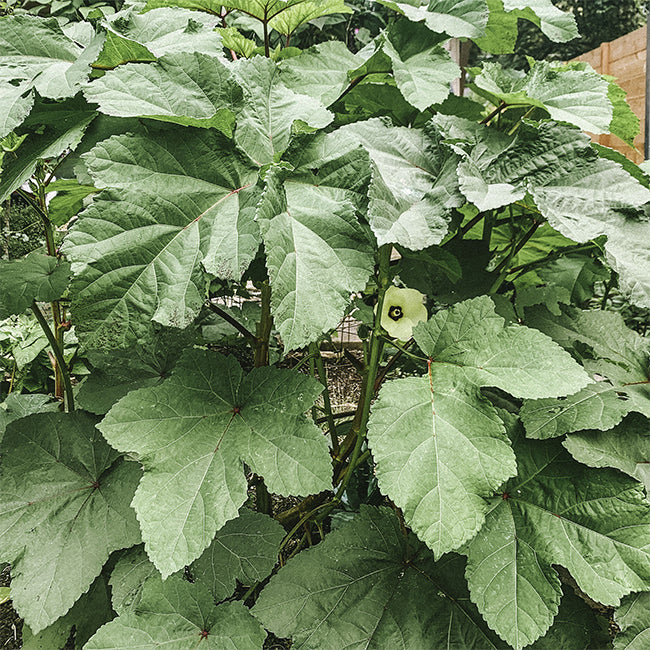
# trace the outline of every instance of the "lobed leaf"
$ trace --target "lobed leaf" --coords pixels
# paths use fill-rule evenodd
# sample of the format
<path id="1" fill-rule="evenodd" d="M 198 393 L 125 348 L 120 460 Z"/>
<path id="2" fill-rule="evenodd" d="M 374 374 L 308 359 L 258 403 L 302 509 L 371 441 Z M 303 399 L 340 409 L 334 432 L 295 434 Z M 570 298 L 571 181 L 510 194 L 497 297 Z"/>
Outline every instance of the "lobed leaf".
<path id="1" fill-rule="evenodd" d="M 145 475 L 138 488 L 133 503 L 139 519 L 148 555 L 165 578 L 199 557 L 225 523 L 234 518 L 247 497 L 247 486 L 243 470 L 244 462 L 256 473 L 264 477 L 269 490 L 286 495 L 316 493 L 331 487 L 331 465 L 325 439 L 320 430 L 302 414 L 312 405 L 323 387 L 315 380 L 290 371 L 271 368 L 254 369 L 246 378 L 234 359 L 206 351 L 190 350 L 185 352 L 170 378 L 158 386 L 133 391 L 117 403 L 100 424 L 100 429 L 114 447 L 137 454 L 145 468 Z"/>
<path id="2" fill-rule="evenodd" d="M 432 365 L 428 376 L 394 380 L 383 386 L 373 407 L 368 426 L 368 443 L 376 463 L 376 474 L 380 490 L 402 509 L 406 522 L 437 557 L 460 546 L 474 535 L 484 523 L 487 504 L 485 500 L 506 480 L 516 472 L 516 462 L 502 423 L 494 407 L 481 396 L 479 390 L 464 379 L 460 372 Z"/>
<path id="3" fill-rule="evenodd" d="M 151 337 L 151 319 L 165 326 L 185 328 L 195 317 L 204 301 L 205 288 L 203 270 L 225 279 L 239 279 L 257 252 L 260 240 L 259 229 L 254 220 L 256 170 L 252 164 L 233 147 L 232 143 L 213 131 L 178 127 L 155 134 L 114 136 L 96 146 L 84 159 L 96 185 L 111 188 L 97 197 L 90 208 L 83 213 L 66 240 L 63 248 L 77 275 L 72 284 L 74 318 L 79 323 L 77 331 L 86 346 L 93 348 L 126 347 Z"/>
<path id="4" fill-rule="evenodd" d="M 560 594 L 560 586 L 552 563 L 566 567 L 582 590 L 593 599 L 606 605 L 618 605 L 622 597 L 633 591 L 648 589 L 650 582 L 650 554 L 646 545 L 650 528 L 650 508 L 640 484 L 615 471 L 590 469 L 576 463 L 557 442 L 528 441 L 518 435 L 513 446 L 517 455 L 518 475 L 506 484 L 502 495 L 494 498 L 484 527 L 464 549 L 468 556 L 467 577 L 472 598 L 490 626 L 517 649 L 532 642 L 548 629 L 557 610 Z"/>
<path id="5" fill-rule="evenodd" d="M 576 460 L 591 467 L 613 467 L 637 479 L 650 489 L 650 428 L 647 418 L 638 414 L 631 414 L 619 424 L 609 431 L 605 432 L 593 431 L 583 431 L 567 437 L 563 443 L 565 447 Z"/>
<path id="6" fill-rule="evenodd" d="M 138 466 L 125 460 L 105 442 L 95 427 L 96 420 L 85 413 L 38 413 L 9 423 L 2 443 L 3 455 L 0 471 L 0 560 L 12 563 L 12 601 L 35 635 L 61 617 L 89 587 L 112 552 L 139 542 L 140 534 L 134 511 L 129 507 L 140 473 Z"/>
<path id="7" fill-rule="evenodd" d="M 419 250 L 441 242 L 448 230 L 452 208 L 461 206 L 463 200 L 458 188 L 456 172 L 457 156 L 442 144 L 440 135 L 435 128 L 419 129 L 389 126 L 377 118 L 343 127 L 339 132 L 356 140 L 367 150 L 373 163 L 373 176 L 369 191 L 370 201 L 368 219 L 379 244 L 396 243 L 412 250 Z"/>
<path id="8" fill-rule="evenodd" d="M 404 535 L 396 515 L 389 508 L 374 508 L 362 505 L 360 513 L 350 522 L 328 534 L 323 542 L 291 559 L 272 579 L 262 592 L 251 613 L 274 633 L 282 637 L 291 636 L 295 647 L 304 649 L 331 648 L 394 648 L 398 649 L 454 647 L 481 650 L 503 647 L 487 630 L 464 594 L 448 582 L 444 563 L 434 563 L 432 554 L 412 535 Z M 457 577 L 459 568 L 454 562 L 450 572 Z"/>

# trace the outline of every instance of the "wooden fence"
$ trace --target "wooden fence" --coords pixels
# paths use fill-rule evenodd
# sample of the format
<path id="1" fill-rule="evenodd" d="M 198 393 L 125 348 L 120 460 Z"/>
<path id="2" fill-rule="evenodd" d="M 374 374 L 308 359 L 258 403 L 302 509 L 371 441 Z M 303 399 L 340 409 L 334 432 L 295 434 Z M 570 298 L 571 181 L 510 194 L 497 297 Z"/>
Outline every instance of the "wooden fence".
<path id="1" fill-rule="evenodd" d="M 638 163 L 644 160 L 644 143 L 645 135 L 644 130 L 646 95 L 646 26 L 609 43 L 603 43 L 600 47 L 580 56 L 575 60 L 588 62 L 597 72 L 615 77 L 618 83 L 627 93 L 627 100 L 635 114 L 639 117 L 641 124 L 641 132 L 635 140 L 635 147 L 631 148 L 616 137 L 611 135 L 599 135 L 593 136 L 594 141 L 617 150 L 623 153 L 634 162 Z"/>

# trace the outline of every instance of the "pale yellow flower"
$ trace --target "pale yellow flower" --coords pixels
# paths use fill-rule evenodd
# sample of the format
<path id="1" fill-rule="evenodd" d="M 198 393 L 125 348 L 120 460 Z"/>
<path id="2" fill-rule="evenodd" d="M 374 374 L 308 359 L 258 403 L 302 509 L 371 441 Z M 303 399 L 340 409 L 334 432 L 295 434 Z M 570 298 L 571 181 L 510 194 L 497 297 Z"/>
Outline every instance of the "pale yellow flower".
<path id="1" fill-rule="evenodd" d="M 388 335 L 401 341 L 407 341 L 411 338 L 413 329 L 417 323 L 428 320 L 427 309 L 423 303 L 424 295 L 413 289 L 390 286 L 385 294 L 381 317 L 381 325 Z"/>

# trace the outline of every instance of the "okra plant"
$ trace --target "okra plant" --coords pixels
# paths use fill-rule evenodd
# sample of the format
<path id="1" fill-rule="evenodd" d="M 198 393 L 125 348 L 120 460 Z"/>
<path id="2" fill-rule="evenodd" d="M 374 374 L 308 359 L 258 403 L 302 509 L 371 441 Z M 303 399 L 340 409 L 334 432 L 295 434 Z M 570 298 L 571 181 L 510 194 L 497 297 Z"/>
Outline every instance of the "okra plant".
<path id="1" fill-rule="evenodd" d="M 387 24 L 366 45 L 326 39 L 301 49 L 305 34 L 354 18 L 344 0 L 150 0 L 128 3 L 114 15 L 67 23 L 18 13 L 0 18 L 0 137 L 4 138 L 0 199 L 26 202 L 43 228 L 44 248 L 0 265 L 0 319 L 22 317 L 43 328 L 54 373 L 51 395 L 10 392 L 0 409 L 0 561 L 11 564 L 11 600 L 23 620 L 24 648 L 152 649 L 373 648 L 416 650 L 447 648 L 645 648 L 650 637 L 650 343 L 610 307 L 613 294 L 641 308 L 650 308 L 650 175 L 585 133 L 609 133 L 632 145 L 639 124 L 616 83 L 585 65 L 529 61 L 528 71 L 506 69 L 491 59 L 468 71 L 465 96 L 450 93 L 462 72 L 449 53 L 450 38 L 494 54 L 512 51 L 520 19 L 533 22 L 551 39 L 564 42 L 577 36 L 574 19 L 547 0 L 382 0 L 374 5 Z M 343 319 L 358 321 L 361 353 L 349 352 L 359 386 L 354 409 L 335 409 L 325 350 Z"/>

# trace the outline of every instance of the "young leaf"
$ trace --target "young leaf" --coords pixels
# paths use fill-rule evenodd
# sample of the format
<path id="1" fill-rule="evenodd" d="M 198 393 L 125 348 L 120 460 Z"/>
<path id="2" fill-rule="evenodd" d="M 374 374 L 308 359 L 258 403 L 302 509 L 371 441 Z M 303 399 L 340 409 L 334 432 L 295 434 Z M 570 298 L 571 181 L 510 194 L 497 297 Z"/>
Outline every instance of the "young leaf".
<path id="1" fill-rule="evenodd" d="M 437 557 L 460 546 L 481 528 L 488 508 L 484 497 L 491 496 L 500 485 L 516 472 L 516 462 L 502 423 L 494 407 L 481 396 L 479 390 L 466 381 L 459 370 L 432 365 L 429 376 L 394 380 L 383 386 L 373 407 L 368 427 L 368 442 L 376 462 L 376 473 L 380 489 L 402 509 L 406 522 Z"/>
<path id="2" fill-rule="evenodd" d="M 369 192 L 370 202 L 368 219 L 380 245 L 388 243 L 397 243 L 411 250 L 418 250 L 440 243 L 448 231 L 452 208 L 460 206 L 463 202 L 458 186 L 456 171 L 458 157 L 442 143 L 440 134 L 434 126 L 423 130 L 390 126 L 377 119 L 345 126 L 339 132 L 355 139 L 367 150 L 374 164 L 373 177 Z"/>
<path id="3" fill-rule="evenodd" d="M 343 93 L 349 85 L 350 81 L 348 73 L 360 67 L 363 63 L 363 56 L 351 53 L 345 45 L 338 41 L 326 41 L 303 51 L 300 55 L 283 60 L 279 64 L 282 82 L 285 87 L 299 94 L 310 96 L 320 101 L 324 106 L 328 106 L 335 102 Z"/>
<path id="4" fill-rule="evenodd" d="M 226 135 L 231 137 L 235 119 L 234 112 L 242 101 L 242 91 L 230 70 L 218 59 L 198 52 L 167 54 L 154 63 L 130 63 L 110 71 L 87 86 L 84 92 L 88 101 L 99 105 L 99 110 L 106 114 L 119 117 L 145 117 L 184 125 L 218 129 Z"/>
<path id="5" fill-rule="evenodd" d="M 272 293 L 272 311 L 286 350 L 302 347 L 337 325 L 343 316 L 352 292 L 363 290 L 373 269 L 372 246 L 368 235 L 356 220 L 355 206 L 347 199 L 345 190 L 288 182 L 282 185 L 276 177 L 279 173 L 274 170 L 267 173 L 267 186 L 261 203 L 258 207 L 258 220 L 264 241 Z"/>
<path id="6" fill-rule="evenodd" d="M 248 60 L 240 60 L 234 70 L 244 91 L 245 103 L 238 113 L 235 139 L 238 145 L 260 166 L 274 161 L 275 156 L 281 155 L 287 147 L 296 121 L 304 122 L 310 130 L 324 128 L 332 121 L 333 116 L 318 100 L 306 95 L 297 94 L 281 84 L 279 68 L 274 62 L 263 57 L 258 57 Z"/>
<path id="7" fill-rule="evenodd" d="M 520 413 L 528 438 L 544 439 L 561 436 L 565 434 L 586 429 L 596 429 L 607 431 L 621 422 L 632 406 L 625 395 L 618 395 L 621 391 L 608 382 L 595 382 L 579 392 L 565 398 L 555 399 L 525 400 Z"/>
<path id="8" fill-rule="evenodd" d="M 482 296 L 459 304 L 448 310 L 438 312 L 426 323 L 421 324 L 414 330 L 414 338 L 424 353 L 437 364 L 447 364 L 462 368 L 462 374 L 468 381 L 477 385 L 498 387 L 516 397 L 555 397 L 572 394 L 586 386 L 590 380 L 582 368 L 563 350 L 547 336 L 540 336 L 536 330 L 518 325 L 505 325 L 505 320 L 496 314 L 494 304 L 488 296 Z"/>
<path id="9" fill-rule="evenodd" d="M 614 643 L 614 650 L 642 650 L 650 641 L 650 593 L 646 591 L 630 595 L 624 599 L 614 616 L 616 622 L 619 626 L 621 631 L 616 636 Z"/>
<path id="10" fill-rule="evenodd" d="M 266 515 L 242 507 L 237 518 L 229 521 L 217 532 L 216 537 L 200 558 L 194 561 L 189 568 L 193 579 L 209 586 L 216 603 L 229 597 L 235 589 L 237 581 L 248 587 L 265 579 L 271 572 L 277 561 L 280 543 L 285 535 L 285 531 L 277 522 Z"/>
<path id="11" fill-rule="evenodd" d="M 605 433 L 597 431 L 583 431 L 567 437 L 563 443 L 574 458 L 580 462 L 592 467 L 614 467 L 644 483 L 647 489 L 650 490 L 650 426 L 647 418 L 638 414 L 630 414 L 624 421 Z"/>
<path id="12" fill-rule="evenodd" d="M 247 495 L 243 463 L 262 476 L 271 491 L 287 495 L 316 493 L 331 487 L 331 465 L 325 438 L 317 427 L 303 415 L 323 389 L 319 382 L 294 372 L 269 368 L 254 369 L 246 378 L 234 359 L 210 352 L 189 349 L 180 360 L 171 377 L 158 386 L 131 392 L 114 406 L 99 426 L 112 446 L 138 454 L 146 470 L 133 502 L 140 522 L 148 555 L 165 578 L 196 559 L 211 542 L 216 532 L 229 520 L 235 518 Z"/>
<path id="13" fill-rule="evenodd" d="M 348 14 L 353 13 L 353 10 L 344 3 L 344 0 L 307 0 L 289 7 L 281 13 L 277 15 L 269 21 L 269 26 L 282 34 L 287 35 L 291 34 L 301 25 L 317 18 L 337 13 Z"/>
<path id="14" fill-rule="evenodd" d="M 68 285 L 70 274 L 70 264 L 53 257 L 34 252 L 22 258 L 10 261 L 0 260 L 0 319 L 4 319 L 11 315 L 24 313 L 31 305 L 33 301 L 51 302 L 60 299 Z"/>
<path id="15" fill-rule="evenodd" d="M 406 21 L 398 21 L 387 33 L 382 49 L 391 61 L 396 85 L 407 101 L 422 112 L 432 105 L 443 102 L 450 93 L 451 82 L 462 75 L 460 69 L 432 32 L 423 25 Z"/>
<path id="16" fill-rule="evenodd" d="M 193 53 L 198 52 L 215 57 L 223 58 L 223 48 L 219 32 L 214 29 L 220 21 L 218 17 L 177 7 L 165 7 L 141 14 L 130 8 L 118 12 L 106 20 L 107 40 L 101 53 L 93 67 L 103 69 L 109 69 L 130 61 L 148 61 L 173 53 Z"/>
<path id="17" fill-rule="evenodd" d="M 489 632 L 465 596 L 457 597 L 454 588 L 450 588 L 442 565 L 434 562 L 432 554 L 412 535 L 404 535 L 394 512 L 387 508 L 374 508 L 362 505 L 360 514 L 340 528 L 328 534 L 322 543 L 290 560 L 263 590 L 252 612 L 266 627 L 281 637 L 291 636 L 295 645 L 305 650 L 325 648 L 428 648 L 461 647 L 468 650 L 491 650 L 502 646 Z"/>
<path id="18" fill-rule="evenodd" d="M 511 105 L 527 105 L 545 109 L 553 119 L 574 124 L 584 130 L 596 133 L 608 133 L 613 116 L 613 108 L 608 96 L 609 83 L 591 69 L 578 69 L 574 66 L 561 66 L 547 62 L 534 62 L 527 76 L 515 69 L 505 69 L 497 62 L 485 62 L 481 73 L 474 78 L 474 88 L 480 94 L 486 97 L 497 107 L 501 101 Z"/>
<path id="19" fill-rule="evenodd" d="M 510 480 L 503 488 L 503 495 L 493 498 L 486 524 L 464 549 L 468 556 L 467 577 L 472 598 L 492 628 L 510 643 L 519 648 L 533 641 L 549 627 L 556 612 L 561 591 L 552 563 L 566 567 L 584 592 L 593 599 L 606 605 L 618 605 L 621 598 L 632 591 L 648 589 L 650 585 L 650 552 L 646 544 L 650 531 L 650 506 L 639 483 L 613 470 L 594 470 L 577 464 L 556 441 L 529 441 L 519 435 L 514 445 L 517 456 L 518 477 Z"/>
<path id="20" fill-rule="evenodd" d="M 203 584 L 192 584 L 178 576 L 173 576 L 163 582 L 160 578 L 148 580 L 144 586 L 140 603 L 134 613 L 126 612 L 101 628 L 84 647 L 85 650 L 152 650 L 164 646 L 180 650 L 190 650 L 198 646 L 207 650 L 261 650 L 266 634 L 241 602 L 231 602 L 216 606 L 208 589 Z"/>
<path id="21" fill-rule="evenodd" d="M 227 140 L 212 130 L 171 128 L 154 136 L 117 135 L 98 145 L 84 158 L 96 186 L 113 188 L 102 193 L 82 215 L 65 241 L 64 250 L 78 275 L 73 282 L 73 313 L 79 324 L 77 331 L 86 345 L 91 348 L 126 347 L 150 336 L 150 319 L 166 326 L 185 327 L 195 318 L 204 300 L 205 287 L 202 269 L 225 279 L 238 279 L 256 254 L 261 239 L 254 218 L 256 169 Z"/>
<path id="22" fill-rule="evenodd" d="M 437 33 L 445 33 L 452 37 L 467 38 L 476 38 L 484 35 L 488 17 L 488 7 L 485 0 L 412 0 L 408 2 L 401 2 L 393 0 L 377 0 L 382 4 L 403 14 L 410 20 L 414 22 L 423 22 L 429 29 Z"/>
<path id="23" fill-rule="evenodd" d="M 140 534 L 135 515 L 130 505 L 140 473 L 137 464 L 125 461 L 107 445 L 95 427 L 95 419 L 81 412 L 36 414 L 9 424 L 2 443 L 3 455 L 0 473 L 0 560 L 12 562 L 12 599 L 15 607 L 35 634 L 62 616 L 89 587 L 112 552 L 139 542 Z"/>

